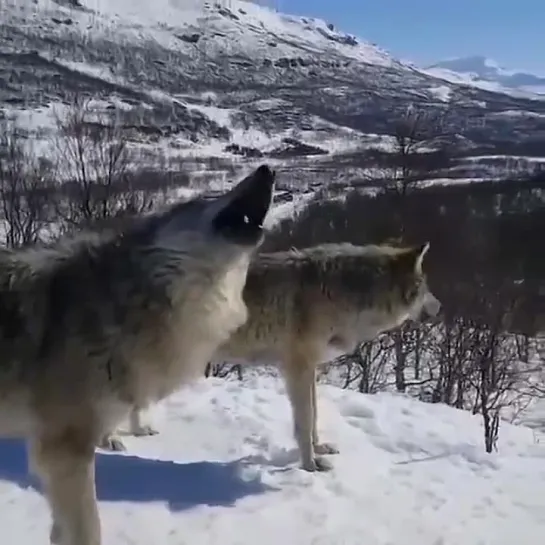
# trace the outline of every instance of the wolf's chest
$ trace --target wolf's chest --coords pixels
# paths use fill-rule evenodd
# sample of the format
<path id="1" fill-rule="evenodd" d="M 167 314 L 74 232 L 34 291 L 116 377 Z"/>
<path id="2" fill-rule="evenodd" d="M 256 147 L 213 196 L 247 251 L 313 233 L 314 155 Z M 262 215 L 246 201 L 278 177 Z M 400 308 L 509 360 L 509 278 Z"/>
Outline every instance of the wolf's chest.
<path id="1" fill-rule="evenodd" d="M 242 287 L 244 280 L 240 275 L 232 274 L 206 289 L 196 284 L 193 290 L 189 290 L 174 299 L 171 311 L 155 328 L 156 334 L 146 354 L 142 352 L 136 355 L 140 359 L 146 359 L 142 369 L 151 370 L 140 373 L 140 387 L 145 393 L 145 397 L 155 399 L 164 398 L 183 385 L 204 375 L 204 369 L 218 347 L 222 343 L 239 327 L 247 320 L 247 310 L 242 297 Z"/>

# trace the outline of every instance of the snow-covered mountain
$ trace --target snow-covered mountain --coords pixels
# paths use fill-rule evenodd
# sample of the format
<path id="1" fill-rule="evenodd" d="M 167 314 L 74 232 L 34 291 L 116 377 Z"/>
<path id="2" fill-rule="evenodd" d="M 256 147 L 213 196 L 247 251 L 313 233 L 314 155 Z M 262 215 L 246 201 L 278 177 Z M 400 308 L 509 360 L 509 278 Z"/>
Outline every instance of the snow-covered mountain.
<path id="1" fill-rule="evenodd" d="M 514 90 L 526 93 L 532 93 L 545 95 L 545 76 L 505 69 L 496 62 L 483 56 L 473 56 L 450 59 L 435 63 L 425 68 L 428 72 L 447 79 L 450 75 L 450 80 L 455 82 L 466 81 L 493 90 L 504 91 Z"/>
<path id="2" fill-rule="evenodd" d="M 445 115 L 451 133 L 457 133 L 467 146 L 494 146 L 514 139 L 521 148 L 545 133 L 545 100 L 536 100 L 536 95 L 514 96 L 440 78 L 392 57 L 385 51 L 320 19 L 287 15 L 244 0 L 4 0 L 0 4 L 0 117 L 16 118 L 38 142 L 47 140 L 53 128 L 53 116 L 61 114 L 74 93 L 94 97 L 94 107 L 117 117 L 125 127 L 133 145 L 141 148 L 150 162 L 157 155 L 180 158 L 214 157 L 221 162 L 266 160 L 286 163 L 303 158 L 314 163 L 328 162 L 334 172 L 339 155 L 357 154 L 372 145 L 388 148 L 398 120 L 412 106 Z"/>
<path id="3" fill-rule="evenodd" d="M 124 438 L 129 451 L 119 454 L 97 453 L 97 485 L 104 545 L 194 544 L 221 545 L 276 545 L 280 543 L 304 545 L 507 545 L 540 545 L 545 531 L 545 447 L 529 428 L 502 423 L 498 451 L 486 455 L 483 445 L 482 416 L 438 404 L 426 404 L 404 396 L 385 394 L 367 395 L 330 386 L 320 386 L 318 395 L 323 435 L 338 445 L 341 453 L 331 459 L 335 469 L 326 474 L 310 474 L 299 470 L 287 398 L 279 378 L 255 377 L 242 382 L 208 378 L 169 398 L 161 407 L 153 407 L 153 422 L 160 432 L 156 437 Z M 46 544 L 50 520 L 46 504 L 27 473 L 24 443 L 0 439 L 0 522 L 10 544 L 25 545 Z"/>

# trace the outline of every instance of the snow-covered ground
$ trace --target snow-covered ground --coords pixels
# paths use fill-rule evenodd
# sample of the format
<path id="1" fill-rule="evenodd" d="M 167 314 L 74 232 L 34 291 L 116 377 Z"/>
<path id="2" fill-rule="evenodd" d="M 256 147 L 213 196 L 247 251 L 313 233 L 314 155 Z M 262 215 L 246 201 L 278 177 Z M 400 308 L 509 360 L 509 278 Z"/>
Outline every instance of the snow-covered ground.
<path id="1" fill-rule="evenodd" d="M 252 148 L 267 153 L 282 147 L 284 139 L 292 138 L 311 146 L 317 146 L 330 154 L 347 153 L 372 147 L 391 150 L 393 138 L 387 136 L 363 133 L 328 122 L 316 116 L 309 116 L 313 129 L 305 130 L 294 127 L 269 134 L 255 127 L 240 128 L 231 119 L 239 110 L 214 106 L 193 104 L 183 97 L 170 97 L 162 92 L 161 100 L 169 104 L 176 104 L 191 111 L 197 112 L 228 131 L 229 139 L 211 138 L 195 142 L 181 135 L 174 137 L 162 137 L 150 144 L 130 142 L 130 146 L 138 160 L 142 151 L 148 151 L 149 159 L 146 163 L 152 163 L 151 158 L 155 156 L 164 160 L 202 157 L 233 158 L 233 154 L 227 148 L 233 145 Z M 31 137 L 34 151 L 40 156 L 54 159 L 55 150 L 52 141 L 57 131 L 58 120 L 63 121 L 70 113 L 70 107 L 58 102 L 37 109 L 5 108 L 6 119 Z M 98 122 L 104 124 L 111 121 L 103 114 L 110 108 L 114 107 L 119 110 L 131 109 L 123 101 L 115 100 L 110 101 L 90 100 L 87 105 L 85 116 L 86 122 Z M 158 98 L 158 92 L 150 92 L 156 99 Z"/>
<path id="2" fill-rule="evenodd" d="M 255 374 L 241 383 L 216 379 L 204 380 L 176 394 L 149 414 L 161 433 L 151 438 L 126 438 L 127 454 L 98 454 L 97 477 L 105 545 L 146 544 L 275 545 L 279 543 L 310 545 L 539 545 L 545 534 L 545 445 L 537 442 L 530 429 L 503 424 L 498 453 L 484 453 L 480 418 L 465 412 L 389 394 L 367 396 L 329 386 L 319 386 L 320 425 L 323 438 L 337 443 L 342 452 L 334 458 L 335 470 L 324 474 L 310 474 L 299 470 L 292 434 L 289 406 L 280 380 Z M 19 442 L 0 442 L 0 511 L 5 542 L 22 545 L 45 543 L 49 521 L 45 503 L 27 476 L 25 451 Z"/>
<path id="3" fill-rule="evenodd" d="M 451 97 L 452 91 L 450 87 L 443 85 L 437 85 L 439 86 L 430 87 L 430 90 L 437 99 L 445 102 L 449 102 Z"/>

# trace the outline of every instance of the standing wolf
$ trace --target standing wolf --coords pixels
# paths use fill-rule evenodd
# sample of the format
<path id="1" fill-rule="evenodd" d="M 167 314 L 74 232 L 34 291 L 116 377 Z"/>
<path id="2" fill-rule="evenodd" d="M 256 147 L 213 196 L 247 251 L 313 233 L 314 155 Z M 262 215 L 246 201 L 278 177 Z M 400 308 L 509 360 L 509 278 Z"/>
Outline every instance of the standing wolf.
<path id="1" fill-rule="evenodd" d="M 143 406 L 168 396 L 183 383 L 201 375 L 217 347 L 247 320 L 247 307 L 241 298 L 251 254 L 262 240 L 263 222 L 271 203 L 275 175 L 265 164 L 230 191 L 214 199 L 197 199 L 174 206 L 164 213 L 142 218 L 122 233 L 97 236 L 81 236 L 52 247 L 0 252 L 0 435 L 27 438 L 31 468 L 39 477 L 52 513 L 51 542 L 61 545 L 101 545 L 100 526 L 94 482 L 94 449 L 100 438 L 113 430 L 134 405 Z"/>
<path id="2" fill-rule="evenodd" d="M 347 352 L 353 351 L 359 342 L 372 339 L 382 332 L 402 324 L 406 319 L 418 317 L 423 310 L 433 317 L 440 311 L 440 303 L 429 290 L 422 265 L 430 244 L 414 248 L 385 246 L 357 246 L 346 244 L 326 244 L 301 250 L 257 254 L 250 265 L 243 296 L 249 312 L 249 320 L 226 341 L 214 356 L 217 360 L 234 358 L 249 361 L 280 361 L 293 411 L 294 431 L 304 469 L 324 471 L 333 467 L 322 455 L 338 453 L 336 446 L 319 441 L 317 427 L 316 385 L 316 364 L 325 360 L 329 346 Z M 131 427 L 138 433 L 140 411 L 136 407 L 131 414 Z"/>

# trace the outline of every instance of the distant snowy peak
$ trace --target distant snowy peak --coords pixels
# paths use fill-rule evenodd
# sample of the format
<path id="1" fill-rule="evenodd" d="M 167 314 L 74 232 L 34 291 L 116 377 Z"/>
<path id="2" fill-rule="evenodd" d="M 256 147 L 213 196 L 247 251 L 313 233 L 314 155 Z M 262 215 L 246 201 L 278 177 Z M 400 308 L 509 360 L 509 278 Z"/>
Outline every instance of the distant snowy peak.
<path id="1" fill-rule="evenodd" d="M 474 56 L 449 59 L 441 61 L 430 66 L 427 68 L 439 68 L 446 69 L 461 73 L 469 74 L 473 74 L 479 78 L 496 77 L 499 75 L 510 75 L 511 73 L 504 69 L 495 61 L 484 56 L 479 56 Z"/>
<path id="2" fill-rule="evenodd" d="M 545 77 L 535 74 L 507 69 L 501 66 L 495 61 L 483 56 L 473 56 L 449 59 L 435 63 L 425 68 L 428 73 L 458 83 L 465 81 L 482 86 L 489 84 L 497 85 L 504 88 L 541 94 L 545 94 Z"/>

